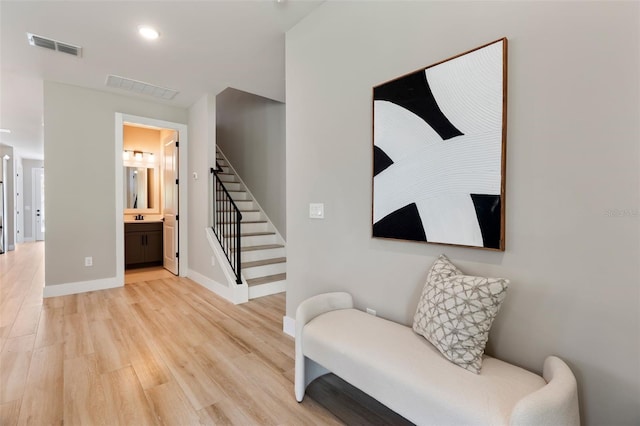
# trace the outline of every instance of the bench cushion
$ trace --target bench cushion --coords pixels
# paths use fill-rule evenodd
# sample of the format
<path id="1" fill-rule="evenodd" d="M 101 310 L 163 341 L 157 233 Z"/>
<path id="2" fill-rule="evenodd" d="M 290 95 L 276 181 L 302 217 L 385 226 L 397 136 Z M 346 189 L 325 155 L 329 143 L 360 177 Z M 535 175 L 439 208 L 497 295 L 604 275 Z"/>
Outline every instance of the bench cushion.
<path id="1" fill-rule="evenodd" d="M 508 424 L 512 408 L 523 397 L 545 386 L 545 381 L 539 376 L 520 368 L 488 356 L 484 357 L 480 374 L 476 375 L 453 364 L 443 357 L 436 348 L 408 327 L 353 309 L 341 309 L 319 315 L 304 326 L 302 345 L 304 354 L 329 370 L 417 424 Z"/>

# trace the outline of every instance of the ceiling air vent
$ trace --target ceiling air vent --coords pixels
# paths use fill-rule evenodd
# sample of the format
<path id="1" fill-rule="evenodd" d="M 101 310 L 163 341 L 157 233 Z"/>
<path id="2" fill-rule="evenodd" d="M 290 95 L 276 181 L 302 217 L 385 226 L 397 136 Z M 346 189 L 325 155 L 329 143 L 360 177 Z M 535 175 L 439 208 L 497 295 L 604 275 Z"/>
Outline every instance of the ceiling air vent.
<path id="1" fill-rule="evenodd" d="M 41 47 L 72 55 L 77 57 L 81 57 L 82 49 L 81 47 L 70 44 L 30 33 L 27 33 L 28 39 L 30 45 L 35 46 Z"/>
<path id="2" fill-rule="evenodd" d="M 122 77 L 114 75 L 108 75 L 106 82 L 107 86 L 137 93 L 147 95 L 166 100 L 170 100 L 174 98 L 178 92 L 177 90 L 162 87 L 143 82 Z"/>

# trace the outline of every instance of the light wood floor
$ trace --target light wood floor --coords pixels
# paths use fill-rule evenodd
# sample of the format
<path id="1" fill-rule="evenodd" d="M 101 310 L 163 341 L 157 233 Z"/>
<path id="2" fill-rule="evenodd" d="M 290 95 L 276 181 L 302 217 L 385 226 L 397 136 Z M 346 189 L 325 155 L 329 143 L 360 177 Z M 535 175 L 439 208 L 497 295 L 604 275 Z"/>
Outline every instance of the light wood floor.
<path id="1" fill-rule="evenodd" d="M 162 270 L 141 270 L 128 273 L 125 287 L 42 300 L 44 277 L 44 243 L 26 243 L 0 257 L 0 425 L 160 425 L 236 424 L 240 425 L 369 424 L 409 424 L 405 420 L 333 375 L 325 376 L 312 384 L 304 401 L 298 404 L 293 396 L 294 340 L 282 332 L 282 317 L 285 311 L 285 294 L 260 298 L 243 305 L 234 306 L 189 280 L 173 276 Z"/>

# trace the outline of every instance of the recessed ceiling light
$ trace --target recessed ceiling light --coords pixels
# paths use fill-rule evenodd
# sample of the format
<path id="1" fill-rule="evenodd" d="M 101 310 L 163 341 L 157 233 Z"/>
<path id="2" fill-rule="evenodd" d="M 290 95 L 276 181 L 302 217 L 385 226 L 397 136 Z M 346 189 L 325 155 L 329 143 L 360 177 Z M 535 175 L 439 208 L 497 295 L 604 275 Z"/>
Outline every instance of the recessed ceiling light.
<path id="1" fill-rule="evenodd" d="M 154 40 L 158 38 L 159 36 L 159 32 L 153 28 L 149 26 L 139 26 L 138 29 L 139 34 L 143 37 L 149 40 Z"/>
<path id="2" fill-rule="evenodd" d="M 11 130 L 9 129 L 0 128 L 0 133 L 11 133 Z"/>

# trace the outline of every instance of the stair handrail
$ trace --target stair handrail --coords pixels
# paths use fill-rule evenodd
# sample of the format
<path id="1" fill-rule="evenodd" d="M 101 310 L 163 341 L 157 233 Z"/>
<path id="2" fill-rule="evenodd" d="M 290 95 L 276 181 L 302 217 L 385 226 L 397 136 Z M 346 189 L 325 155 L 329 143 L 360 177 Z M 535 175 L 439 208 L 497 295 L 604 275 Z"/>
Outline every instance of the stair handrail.
<path id="1" fill-rule="evenodd" d="M 212 229 L 230 265 L 236 276 L 236 284 L 242 284 L 241 271 L 241 226 L 242 214 L 218 175 L 223 170 L 216 160 L 216 168 L 210 168 L 210 172 L 213 177 L 213 201 L 214 222 Z M 232 207 L 226 210 L 219 208 L 219 204 Z M 235 236 L 232 231 L 235 224 Z M 235 248 L 235 255 L 232 253 Z M 227 219 L 226 223 L 222 219 Z"/>

